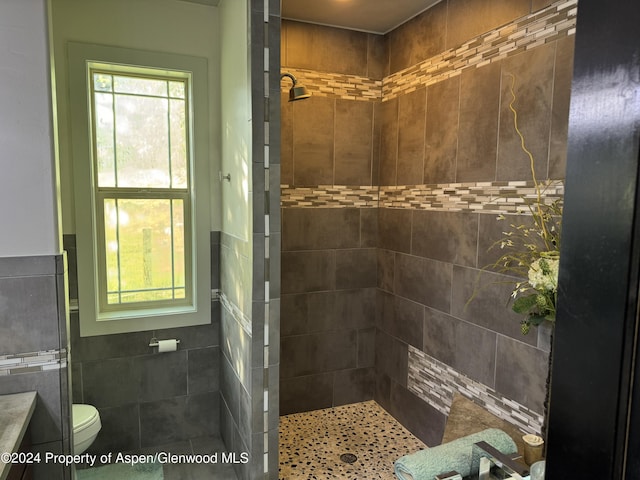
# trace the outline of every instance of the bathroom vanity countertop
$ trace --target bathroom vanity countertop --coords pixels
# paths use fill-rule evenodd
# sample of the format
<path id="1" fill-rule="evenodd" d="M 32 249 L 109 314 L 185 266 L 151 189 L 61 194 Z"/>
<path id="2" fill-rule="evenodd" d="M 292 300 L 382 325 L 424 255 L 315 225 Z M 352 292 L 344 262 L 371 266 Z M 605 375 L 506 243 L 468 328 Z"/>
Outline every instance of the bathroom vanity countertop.
<path id="1" fill-rule="evenodd" d="M 36 403 L 37 392 L 25 392 L 14 394 L 0 395 L 0 453 L 6 453 L 16 452 L 19 448 L 32 416 Z M 6 479 L 11 466 L 0 459 L 0 480 Z"/>

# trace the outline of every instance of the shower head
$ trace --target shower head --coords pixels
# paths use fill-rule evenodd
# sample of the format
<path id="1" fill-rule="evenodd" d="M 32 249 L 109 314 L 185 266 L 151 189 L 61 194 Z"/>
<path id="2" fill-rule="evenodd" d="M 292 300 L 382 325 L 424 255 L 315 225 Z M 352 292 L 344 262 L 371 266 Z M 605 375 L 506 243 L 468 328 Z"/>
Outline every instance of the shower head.
<path id="1" fill-rule="evenodd" d="M 297 79 L 291 74 L 286 72 L 281 75 L 281 79 L 287 77 L 292 80 L 293 84 L 289 92 L 289 102 L 306 99 L 310 97 L 311 95 L 304 86 L 297 84 Z"/>

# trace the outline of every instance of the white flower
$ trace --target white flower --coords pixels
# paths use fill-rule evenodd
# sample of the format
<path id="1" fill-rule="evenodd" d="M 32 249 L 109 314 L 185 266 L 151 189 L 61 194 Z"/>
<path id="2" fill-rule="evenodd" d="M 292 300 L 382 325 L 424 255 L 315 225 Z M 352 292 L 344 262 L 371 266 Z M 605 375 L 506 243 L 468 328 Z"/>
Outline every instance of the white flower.
<path id="1" fill-rule="evenodd" d="M 528 273 L 528 279 L 531 286 L 536 290 L 551 291 L 556 291 L 558 282 L 558 275 L 559 259 L 555 258 L 543 258 L 538 259 L 531 264 Z"/>

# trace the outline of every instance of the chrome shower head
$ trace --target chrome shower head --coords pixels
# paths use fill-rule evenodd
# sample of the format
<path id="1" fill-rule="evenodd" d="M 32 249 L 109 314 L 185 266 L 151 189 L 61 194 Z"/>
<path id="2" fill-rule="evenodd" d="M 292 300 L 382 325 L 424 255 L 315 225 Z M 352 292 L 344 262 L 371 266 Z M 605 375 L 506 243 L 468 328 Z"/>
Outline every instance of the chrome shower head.
<path id="1" fill-rule="evenodd" d="M 281 75 L 281 79 L 287 77 L 292 80 L 293 84 L 289 92 L 289 102 L 306 99 L 310 97 L 311 95 L 304 86 L 297 84 L 297 79 L 291 74 L 286 72 Z"/>

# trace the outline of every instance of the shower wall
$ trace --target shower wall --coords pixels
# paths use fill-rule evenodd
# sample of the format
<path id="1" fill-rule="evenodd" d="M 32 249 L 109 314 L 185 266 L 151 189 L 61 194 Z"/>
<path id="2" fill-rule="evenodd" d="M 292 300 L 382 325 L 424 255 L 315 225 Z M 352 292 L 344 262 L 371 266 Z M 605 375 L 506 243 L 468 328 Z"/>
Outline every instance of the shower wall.
<path id="1" fill-rule="evenodd" d="M 312 331 L 330 323 L 309 300 L 335 290 L 330 274 L 337 271 L 342 245 L 353 231 L 342 218 L 354 209 L 375 236 L 368 244 L 348 244 L 365 260 L 347 268 L 356 278 L 361 268 L 370 268 L 365 246 L 372 249 L 376 258 L 374 398 L 430 446 L 440 441 L 453 394 L 458 391 L 530 433 L 541 428 L 549 343 L 547 327 L 522 336 L 518 317 L 506 305 L 511 286 L 499 283 L 505 277 L 481 270 L 500 255 L 488 248 L 501 237 L 505 226 L 495 219 L 498 213 L 507 214 L 510 223 L 524 220 L 519 198 L 532 193 L 530 166 L 513 128 L 508 84 L 514 78 L 519 125 L 534 156 L 537 180 L 554 180 L 545 193 L 548 200 L 562 198 L 576 2 L 476 1 L 446 0 L 382 37 L 290 22 L 283 23 L 283 70 L 292 71 L 314 95 L 316 104 L 295 103 L 288 121 L 283 103 L 283 142 L 291 145 L 289 153 L 283 149 L 283 268 L 282 367 L 281 403 L 289 412 L 318 407 L 294 396 L 289 384 L 312 385 L 315 396 L 329 387 L 312 377 L 331 370 L 341 390 L 348 388 L 349 380 L 337 375 L 355 364 L 349 363 L 300 369 L 311 362 L 348 357 L 321 348 L 320 334 Z M 345 133 L 344 126 L 338 128 L 339 111 L 322 110 L 321 104 L 348 102 L 372 107 L 372 183 L 339 179 L 339 136 Z M 344 56 L 355 49 L 363 59 L 375 51 L 382 78 L 363 71 L 341 71 Z M 368 137 L 357 131 L 345 135 L 356 145 Z M 342 348 L 357 358 L 359 342 Z M 332 64 L 308 63 L 316 56 L 331 60 Z M 367 115 L 353 123 L 364 129 L 370 120 Z M 316 154 L 317 145 L 325 145 L 325 156 Z M 307 57 L 288 53 L 306 48 Z M 318 172 L 315 181 L 306 172 Z M 362 218 L 376 216 L 367 224 Z M 347 325 L 345 315 L 338 325 Z"/>
<path id="2" fill-rule="evenodd" d="M 280 82 L 283 89 L 281 115 L 282 151 L 281 155 L 283 194 L 288 190 L 314 196 L 318 185 L 343 190 L 346 185 L 360 189 L 358 201 L 335 206 L 314 197 L 305 207 L 296 201 L 282 200 L 282 268 L 280 413 L 285 414 L 372 399 L 375 385 L 374 356 L 377 254 L 376 247 L 377 204 L 374 200 L 377 189 L 377 148 L 379 135 L 374 126 L 376 99 L 313 95 L 310 99 L 289 103 L 286 92 L 292 84 L 285 78 Z M 379 36 L 284 21 L 282 25 L 282 57 L 283 73 L 289 66 L 330 73 L 347 78 L 357 76 L 375 84 L 382 78 L 383 41 Z"/>

